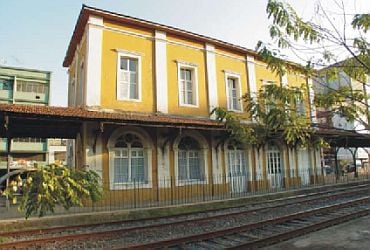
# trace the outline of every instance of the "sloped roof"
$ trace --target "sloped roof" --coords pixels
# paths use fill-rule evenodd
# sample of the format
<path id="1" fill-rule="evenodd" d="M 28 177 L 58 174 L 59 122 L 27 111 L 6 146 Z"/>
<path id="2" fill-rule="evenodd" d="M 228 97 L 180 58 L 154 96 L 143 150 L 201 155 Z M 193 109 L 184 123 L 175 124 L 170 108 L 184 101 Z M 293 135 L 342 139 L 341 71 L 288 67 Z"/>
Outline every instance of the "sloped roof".
<path id="1" fill-rule="evenodd" d="M 9 115 L 39 118 L 50 118 L 80 121 L 84 121 L 121 122 L 137 122 L 145 124 L 160 125 L 165 125 L 190 126 L 202 128 L 219 129 L 223 128 L 224 124 L 208 118 L 196 118 L 192 117 L 168 115 L 157 113 L 132 112 L 116 110 L 89 110 L 84 108 L 74 107 L 37 106 L 35 105 L 9 104 L 0 104 L 0 108 L 1 116 Z"/>

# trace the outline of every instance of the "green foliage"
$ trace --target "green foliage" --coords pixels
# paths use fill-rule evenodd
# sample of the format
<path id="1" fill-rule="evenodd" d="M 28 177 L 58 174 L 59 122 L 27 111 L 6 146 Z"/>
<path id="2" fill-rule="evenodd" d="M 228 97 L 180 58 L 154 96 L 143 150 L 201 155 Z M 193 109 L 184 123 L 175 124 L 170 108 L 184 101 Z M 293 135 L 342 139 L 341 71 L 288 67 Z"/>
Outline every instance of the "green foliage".
<path id="1" fill-rule="evenodd" d="M 23 188 L 23 197 L 19 209 L 25 212 L 26 219 L 33 214 L 38 214 L 39 217 L 43 216 L 48 212 L 54 212 L 55 206 L 60 205 L 66 209 L 68 209 L 73 206 L 83 206 L 83 199 L 90 199 L 95 202 L 101 198 L 102 191 L 100 183 L 100 177 L 93 171 L 79 170 L 75 170 L 65 166 L 60 166 L 52 164 L 47 166 L 39 166 L 36 171 L 30 173 Z"/>
<path id="2" fill-rule="evenodd" d="M 320 34 L 316 29 L 310 22 L 306 22 L 302 20 L 291 6 L 280 1 L 273 0 L 269 0 L 267 5 L 266 10 L 268 17 L 273 19 L 273 23 L 270 27 L 270 36 L 273 38 L 277 38 L 279 48 L 286 48 L 291 46 L 287 37 L 292 37 L 296 42 L 298 39 L 302 39 L 311 43 L 316 42 L 320 42 L 321 38 Z"/>
<path id="3" fill-rule="evenodd" d="M 353 19 L 351 25 L 352 23 L 353 28 L 361 30 L 366 33 L 369 30 L 370 26 L 370 14 L 356 14 Z"/>
<path id="4" fill-rule="evenodd" d="M 243 96 L 245 111 L 253 117 L 254 122 L 249 124 L 242 123 L 235 113 L 226 110 L 222 108 L 215 109 L 214 112 L 219 120 L 225 122 L 225 125 L 229 132 L 229 138 L 244 144 L 250 144 L 259 147 L 267 143 L 268 140 L 280 140 L 290 147 L 295 147 L 299 145 L 306 146 L 310 144 L 314 132 L 310 125 L 310 120 L 304 112 L 298 108 L 304 102 L 306 89 L 303 84 L 300 88 L 294 87 L 282 87 L 275 84 L 267 84 L 257 93 L 257 97 L 248 93 Z"/>
<path id="5" fill-rule="evenodd" d="M 242 125 L 241 121 L 239 117 L 235 115 L 235 113 L 228 111 L 224 108 L 217 107 L 212 112 L 219 121 L 225 122 L 225 125 L 228 132 L 227 138 L 232 141 L 236 142 L 236 144 L 251 145 L 257 145 L 261 142 L 258 141 L 259 138 L 256 136 L 255 129 L 250 126 Z"/>
<path id="6" fill-rule="evenodd" d="M 370 127 L 363 117 L 370 117 L 366 110 L 368 98 L 359 91 L 346 87 L 330 86 L 331 83 L 342 81 L 343 73 L 364 86 L 368 83 L 367 78 L 370 74 L 370 45 L 367 34 L 370 27 L 370 13 L 352 15 L 351 24 L 353 29 L 349 37 L 348 30 L 352 28 L 346 25 L 349 17 L 345 6 L 333 1 L 334 7 L 338 7 L 340 11 L 325 10 L 320 1 L 315 2 L 315 13 L 319 18 L 312 17 L 305 22 L 286 1 L 276 0 L 269 0 L 266 9 L 267 16 L 271 20 L 270 31 L 270 36 L 277 48 L 272 48 L 266 43 L 259 41 L 257 45 L 257 50 L 261 58 L 268 64 L 268 68 L 280 75 L 288 71 L 299 71 L 318 80 L 322 83 L 319 91 L 323 90 L 321 94 L 316 93 L 315 105 L 331 111 L 331 115 L 337 114 L 351 121 L 355 120 L 360 121 L 368 130 Z M 308 62 L 304 68 L 283 60 L 280 49 L 287 49 L 299 59 Z M 314 70 L 314 66 L 320 69 L 319 71 Z M 282 122 L 275 126 L 280 127 Z M 347 85 L 353 88 L 349 83 Z"/>
<path id="7" fill-rule="evenodd" d="M 367 105 L 363 101 L 365 97 L 363 92 L 359 90 L 355 90 L 347 86 L 344 86 L 337 89 L 329 89 L 324 93 L 316 93 L 314 103 L 318 106 L 330 111 L 330 116 L 337 115 L 346 118 L 348 121 L 361 120 L 361 117 L 367 113 Z"/>

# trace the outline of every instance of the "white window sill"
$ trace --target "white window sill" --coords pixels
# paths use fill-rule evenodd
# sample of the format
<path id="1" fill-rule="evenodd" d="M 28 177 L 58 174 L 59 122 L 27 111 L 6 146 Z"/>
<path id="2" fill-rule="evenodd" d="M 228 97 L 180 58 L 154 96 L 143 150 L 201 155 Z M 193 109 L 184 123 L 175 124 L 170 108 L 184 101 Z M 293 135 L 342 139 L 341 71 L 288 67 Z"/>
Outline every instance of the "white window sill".
<path id="1" fill-rule="evenodd" d="M 199 106 L 194 104 L 181 104 L 178 106 L 182 107 L 195 108 L 199 108 Z"/>
<path id="2" fill-rule="evenodd" d="M 122 98 L 117 98 L 118 101 L 135 102 L 141 102 L 141 99 L 136 99 Z"/>
<path id="3" fill-rule="evenodd" d="M 229 109 L 227 110 L 230 111 L 237 113 L 243 113 L 243 110 Z"/>

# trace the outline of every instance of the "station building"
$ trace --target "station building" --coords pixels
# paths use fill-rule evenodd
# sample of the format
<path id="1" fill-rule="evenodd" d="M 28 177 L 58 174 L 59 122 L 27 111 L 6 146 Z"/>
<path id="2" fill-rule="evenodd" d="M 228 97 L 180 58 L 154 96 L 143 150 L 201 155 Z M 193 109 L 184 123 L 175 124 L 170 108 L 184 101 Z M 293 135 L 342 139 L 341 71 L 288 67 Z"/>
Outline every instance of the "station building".
<path id="1" fill-rule="evenodd" d="M 312 80 L 297 72 L 277 75 L 267 68 L 267 64 L 253 50 L 177 28 L 83 5 L 62 65 L 68 68 L 69 79 L 68 88 L 68 106 L 110 117 L 125 117 L 125 122 L 85 121 L 75 142 L 69 142 L 70 164 L 94 170 L 101 176 L 107 195 L 120 193 L 128 199 L 138 195 L 134 190 L 140 186 L 140 199 L 162 199 L 174 195 L 185 195 L 184 190 L 201 190 L 208 193 L 221 192 L 240 193 L 267 187 L 277 188 L 290 186 L 293 182 L 308 185 L 314 181 L 313 176 L 321 175 L 320 150 L 312 148 L 289 149 L 279 140 L 266 141 L 265 146 L 259 149 L 252 147 L 242 147 L 227 140 L 221 140 L 224 130 L 210 113 L 215 107 L 223 107 L 240 115 L 247 122 L 253 122 L 244 109 L 241 98 L 244 93 L 257 93 L 263 85 L 273 83 L 285 86 L 308 86 L 301 112 L 315 122 L 316 114 L 312 102 Z"/>

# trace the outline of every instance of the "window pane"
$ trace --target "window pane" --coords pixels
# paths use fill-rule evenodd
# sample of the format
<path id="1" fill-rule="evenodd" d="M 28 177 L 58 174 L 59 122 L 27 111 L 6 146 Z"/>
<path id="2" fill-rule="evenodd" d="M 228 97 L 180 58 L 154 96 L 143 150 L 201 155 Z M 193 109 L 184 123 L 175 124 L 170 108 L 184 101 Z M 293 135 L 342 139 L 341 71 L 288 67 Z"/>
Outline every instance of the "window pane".
<path id="1" fill-rule="evenodd" d="M 186 84 L 186 90 L 191 92 L 193 88 L 192 82 L 191 81 L 187 81 Z"/>
<path id="2" fill-rule="evenodd" d="M 187 92 L 187 102 L 184 103 L 190 104 L 194 104 L 193 100 L 193 96 L 192 92 Z"/>
<path id="3" fill-rule="evenodd" d="M 188 80 L 192 80 L 192 76 L 191 78 L 192 73 L 191 75 L 192 71 L 188 69 L 186 71 L 186 79 Z"/>
<path id="4" fill-rule="evenodd" d="M 26 91 L 28 92 L 32 92 L 33 89 L 31 84 L 27 84 L 26 87 Z"/>
<path id="5" fill-rule="evenodd" d="M 188 178 L 187 175 L 187 166 L 186 151 L 179 151 L 178 154 L 178 179 L 181 180 L 186 180 Z"/>
<path id="6" fill-rule="evenodd" d="M 195 151 L 193 151 L 191 155 L 189 154 L 189 179 L 194 179 L 199 180 L 201 179 L 200 162 L 199 156 L 199 152 Z"/>
<path id="7" fill-rule="evenodd" d="M 130 83 L 135 84 L 137 83 L 137 76 L 136 72 L 130 72 Z"/>
<path id="8" fill-rule="evenodd" d="M 142 157 L 138 157 L 136 158 L 132 158 L 131 161 L 131 181 L 138 181 L 140 182 L 145 181 L 144 164 L 144 158 Z M 135 155 L 137 155 L 136 153 L 135 151 Z"/>
<path id="9" fill-rule="evenodd" d="M 121 63 L 120 68 L 124 70 L 128 70 L 128 59 L 126 58 L 121 57 Z"/>
<path id="10" fill-rule="evenodd" d="M 128 181 L 128 159 L 126 158 L 118 158 L 114 159 L 114 182 L 117 183 L 123 183 Z"/>
<path id="11" fill-rule="evenodd" d="M 129 70 L 133 72 L 137 72 L 137 62 L 139 62 L 135 59 L 129 59 Z"/>
<path id="12" fill-rule="evenodd" d="M 12 90 L 12 85 L 11 81 L 5 80 L 0 80 L 0 90 Z"/>
<path id="13" fill-rule="evenodd" d="M 130 99 L 138 99 L 138 97 L 137 84 L 133 83 L 135 84 L 131 83 L 130 86 Z"/>
<path id="14" fill-rule="evenodd" d="M 185 70 L 184 69 L 180 69 L 180 78 L 181 80 L 185 80 Z"/>

